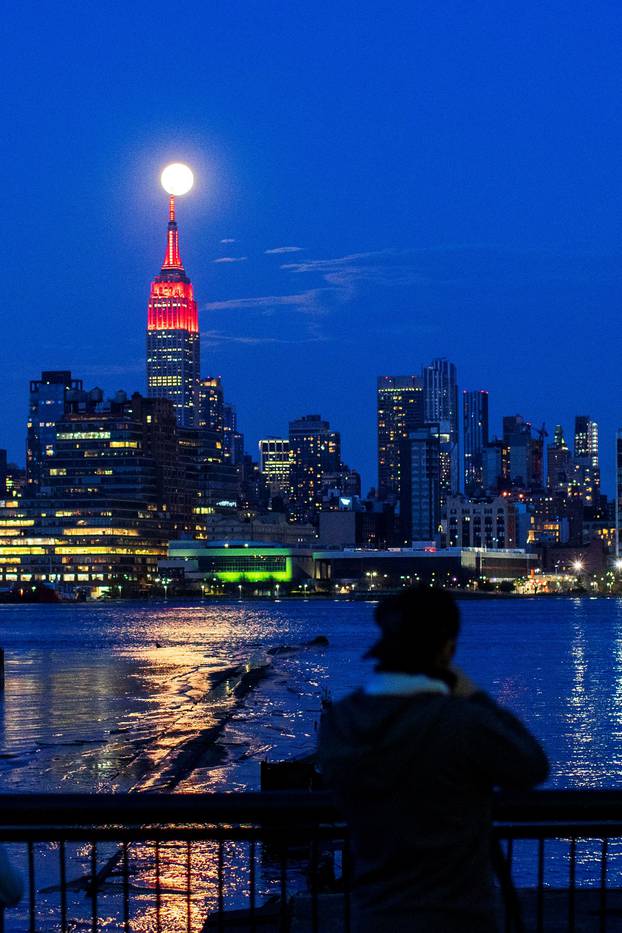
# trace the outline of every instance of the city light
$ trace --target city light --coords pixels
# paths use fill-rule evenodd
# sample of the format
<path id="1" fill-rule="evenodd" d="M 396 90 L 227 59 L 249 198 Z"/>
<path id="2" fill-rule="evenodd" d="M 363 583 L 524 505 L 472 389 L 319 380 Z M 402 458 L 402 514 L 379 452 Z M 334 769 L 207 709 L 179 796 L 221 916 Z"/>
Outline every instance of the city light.
<path id="1" fill-rule="evenodd" d="M 165 167 L 161 174 L 161 182 L 162 186 L 169 195 L 180 196 L 189 192 L 193 186 L 194 182 L 194 177 L 190 168 L 186 165 L 182 163 L 172 163 Z"/>
<path id="2" fill-rule="evenodd" d="M 582 561 L 581 560 L 577 560 L 573 562 L 572 566 L 575 572 L 579 573 L 584 569 L 584 565 Z"/>

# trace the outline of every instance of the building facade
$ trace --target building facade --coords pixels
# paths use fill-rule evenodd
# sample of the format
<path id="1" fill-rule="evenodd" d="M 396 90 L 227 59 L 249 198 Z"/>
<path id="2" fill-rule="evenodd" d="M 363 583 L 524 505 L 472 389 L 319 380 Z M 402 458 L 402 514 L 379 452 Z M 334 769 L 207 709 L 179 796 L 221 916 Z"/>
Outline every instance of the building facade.
<path id="1" fill-rule="evenodd" d="M 512 485 L 529 490 L 538 490 L 543 488 L 543 437 L 545 433 L 544 428 L 534 437 L 531 423 L 526 421 L 521 415 L 512 415 L 503 417 L 503 439 L 509 449 L 509 472 Z"/>
<path id="2" fill-rule="evenodd" d="M 75 393 L 80 393 L 83 388 L 82 380 L 73 379 L 70 371 L 43 371 L 40 379 L 30 381 L 29 406 L 27 429 L 26 477 L 26 485 L 29 495 L 36 495 L 40 487 L 42 470 L 48 457 L 54 455 L 55 429 L 56 423 L 64 416 L 69 398 Z"/>
<path id="3" fill-rule="evenodd" d="M 223 437 L 224 461 L 236 466 L 241 464 L 244 456 L 244 438 L 242 433 L 238 430 L 236 409 L 233 405 L 225 402 L 223 409 L 223 424 L 224 430 Z"/>
<path id="4" fill-rule="evenodd" d="M 497 549 L 517 548 L 517 505 L 506 496 L 478 499 L 471 499 L 461 496 L 447 498 L 446 509 L 447 514 L 445 534 L 447 547 L 457 547 Z"/>
<path id="5" fill-rule="evenodd" d="M 289 439 L 283 438 L 272 437 L 263 439 L 258 442 L 259 458 L 259 467 L 269 486 L 271 497 L 277 497 L 288 498 L 290 483 L 290 472 Z"/>
<path id="6" fill-rule="evenodd" d="M 422 426 L 424 422 L 423 382 L 419 376 L 379 376 L 377 382 L 377 435 L 378 457 L 378 497 L 383 500 L 398 501 L 400 493 L 400 476 L 401 468 L 400 459 L 401 441 L 407 436 L 409 431 Z"/>
<path id="7" fill-rule="evenodd" d="M 202 429 L 207 429 L 215 432 L 222 437 L 224 430 L 224 393 L 221 378 L 211 376 L 201 379 L 199 389 L 199 404 L 198 427 Z"/>
<path id="8" fill-rule="evenodd" d="M 74 388 L 65 400 L 65 412 L 55 423 L 37 466 L 39 480 L 36 495 L 28 493 L 20 499 L 5 499 L 0 507 L 0 584 L 45 581 L 66 586 L 139 588 L 148 586 L 157 572 L 157 562 L 164 554 L 167 540 L 194 530 L 194 505 L 196 494 L 195 446 L 186 451 L 180 435 L 193 430 L 178 427 L 173 402 L 117 392 L 114 398 L 104 403 L 100 390 L 85 391 Z"/>
<path id="9" fill-rule="evenodd" d="M 291 421 L 289 427 L 290 482 L 289 488 L 291 513 L 297 521 L 315 520 L 322 506 L 322 492 L 324 475 L 328 473 L 338 474 L 341 467 L 341 444 L 339 432 L 331 431 L 329 422 L 322 420 L 320 416 L 313 414 Z"/>
<path id="10" fill-rule="evenodd" d="M 509 447 L 505 441 L 495 438 L 486 445 L 483 451 L 483 487 L 485 495 L 493 495 L 510 487 L 510 452 Z"/>
<path id="11" fill-rule="evenodd" d="M 600 493 L 599 433 L 598 424 L 588 416 L 582 415 L 575 418 L 574 446 L 574 467 L 572 481 L 575 494 L 580 495 L 585 505 L 590 506 L 597 505 Z"/>
<path id="12" fill-rule="evenodd" d="M 457 493 L 459 486 L 459 425 L 457 372 L 456 365 L 443 358 L 438 358 L 423 369 L 424 401 L 424 416 L 426 424 L 438 424 L 443 437 L 440 443 L 441 475 L 441 494 L 443 498 L 448 495 Z"/>
<path id="13" fill-rule="evenodd" d="M 571 453 L 565 439 L 561 424 L 555 426 L 553 442 L 547 446 L 547 486 L 549 490 L 559 493 L 568 493 L 573 476 L 573 465 Z"/>
<path id="14" fill-rule="evenodd" d="M 464 390 L 463 395 L 463 438 L 464 460 L 464 487 L 466 496 L 472 496 L 482 492 L 484 487 L 484 450 L 488 443 L 489 418 L 488 405 L 488 394 L 485 390 L 470 391 Z"/>
<path id="15" fill-rule="evenodd" d="M 440 438 L 438 426 L 428 425 L 408 433 L 408 437 L 402 442 L 403 469 L 400 502 L 400 524 L 403 543 L 409 545 L 413 542 L 434 542 L 439 540 L 441 512 L 441 471 Z"/>

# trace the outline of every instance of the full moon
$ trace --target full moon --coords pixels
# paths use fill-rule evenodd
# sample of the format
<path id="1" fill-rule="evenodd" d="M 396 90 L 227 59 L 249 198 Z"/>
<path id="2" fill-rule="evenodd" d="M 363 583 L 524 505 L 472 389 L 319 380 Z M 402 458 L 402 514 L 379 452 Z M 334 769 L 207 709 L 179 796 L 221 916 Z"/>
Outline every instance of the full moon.
<path id="1" fill-rule="evenodd" d="M 161 183 L 164 189 L 171 195 L 184 195 L 192 188 L 194 180 L 193 174 L 190 168 L 186 165 L 182 163 L 172 163 L 165 167 L 161 175 Z"/>

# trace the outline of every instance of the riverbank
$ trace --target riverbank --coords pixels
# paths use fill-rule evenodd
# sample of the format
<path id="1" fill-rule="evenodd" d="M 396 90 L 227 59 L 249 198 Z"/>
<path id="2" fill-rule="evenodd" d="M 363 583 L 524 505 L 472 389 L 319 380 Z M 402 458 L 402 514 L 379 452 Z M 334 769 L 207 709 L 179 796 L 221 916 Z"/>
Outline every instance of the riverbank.
<path id="1" fill-rule="evenodd" d="M 384 597 L 397 595 L 405 590 L 403 588 L 365 590 L 346 593 L 296 593 L 273 595 L 246 593 L 241 596 L 237 594 L 210 594 L 203 596 L 196 594 L 177 595 L 166 598 L 160 595 L 128 597 L 110 597 L 103 599 L 87 600 L 88 603 L 108 604 L 131 603 L 158 604 L 172 602 L 190 605 L 203 604 L 220 604 L 259 603 L 270 602 L 274 603 L 341 602 L 376 602 Z M 586 598 L 621 599 L 622 593 L 591 593 L 587 591 L 545 592 L 529 593 L 448 588 L 443 588 L 458 600 L 496 600 L 569 599 Z"/>

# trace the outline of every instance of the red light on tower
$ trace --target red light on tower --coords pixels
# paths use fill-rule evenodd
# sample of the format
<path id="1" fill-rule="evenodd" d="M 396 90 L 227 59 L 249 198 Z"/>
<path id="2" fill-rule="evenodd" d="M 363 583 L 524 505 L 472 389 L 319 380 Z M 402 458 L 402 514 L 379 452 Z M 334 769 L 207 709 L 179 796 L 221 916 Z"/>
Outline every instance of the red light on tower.
<path id="1" fill-rule="evenodd" d="M 148 310 L 148 330 L 174 330 L 183 329 L 198 333 L 198 312 L 191 282 L 185 272 L 179 249 L 179 233 L 175 213 L 175 196 L 170 194 L 166 252 L 160 274 L 152 281 Z"/>
<path id="2" fill-rule="evenodd" d="M 175 210 L 175 196 L 184 194 L 192 188 L 193 179 L 191 170 L 186 165 L 174 164 L 167 167 L 162 174 L 162 184 L 170 196 L 165 258 L 160 271 L 151 284 L 148 308 L 147 335 L 147 390 L 150 397 L 165 397 L 174 402 L 179 423 L 188 426 L 195 424 L 200 373 L 198 312 L 191 282 L 185 271 L 179 250 L 179 235 Z"/>

